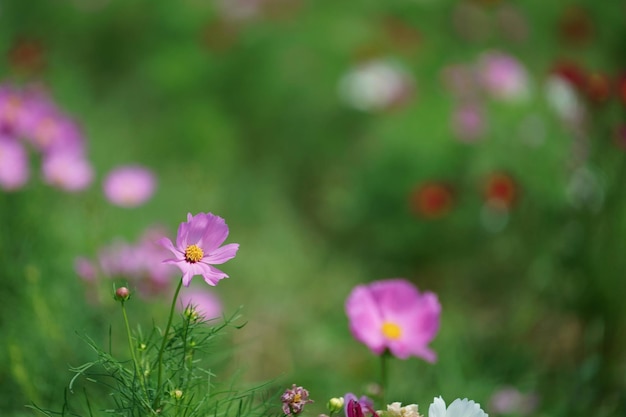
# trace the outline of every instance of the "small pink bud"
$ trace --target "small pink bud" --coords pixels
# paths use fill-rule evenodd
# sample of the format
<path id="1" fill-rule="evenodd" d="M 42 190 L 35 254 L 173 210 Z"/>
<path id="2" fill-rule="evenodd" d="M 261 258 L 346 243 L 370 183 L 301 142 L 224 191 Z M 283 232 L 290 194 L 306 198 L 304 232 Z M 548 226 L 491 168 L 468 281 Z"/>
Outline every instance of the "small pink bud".
<path id="1" fill-rule="evenodd" d="M 114 298 L 119 301 L 125 301 L 129 299 L 130 297 L 130 290 L 126 287 L 120 287 L 115 291 L 115 295 Z"/>

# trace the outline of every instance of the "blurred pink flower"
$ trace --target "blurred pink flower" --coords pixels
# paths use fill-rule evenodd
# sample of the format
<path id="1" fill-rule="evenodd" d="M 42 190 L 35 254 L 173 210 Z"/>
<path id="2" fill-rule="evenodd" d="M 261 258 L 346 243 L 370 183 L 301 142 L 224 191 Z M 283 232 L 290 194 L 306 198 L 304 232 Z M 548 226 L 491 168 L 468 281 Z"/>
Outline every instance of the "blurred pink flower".
<path id="1" fill-rule="evenodd" d="M 11 84 L 2 84 L 0 87 L 0 132 L 11 135 L 16 135 L 18 123 L 22 113 L 24 102 L 21 91 L 16 87 Z"/>
<path id="2" fill-rule="evenodd" d="M 162 263 L 162 259 L 167 255 L 167 251 L 156 242 L 158 236 L 162 236 L 165 232 L 159 227 L 152 227 L 147 229 L 137 243 L 131 244 L 122 240 L 116 241 L 100 250 L 98 258 L 98 263 L 105 276 L 112 277 L 123 277 L 133 282 L 139 289 L 139 293 L 143 296 L 150 296 L 164 292 L 169 286 L 169 284 L 177 272 L 173 266 Z"/>
<path id="3" fill-rule="evenodd" d="M 76 122 L 59 110 L 47 95 L 38 91 L 24 93 L 25 100 L 19 122 L 19 134 L 27 141 L 32 144 L 34 149 L 45 154 L 55 152 L 83 152 L 84 138 Z"/>
<path id="4" fill-rule="evenodd" d="M 15 190 L 24 186 L 28 180 L 29 176 L 29 164 L 28 155 L 26 150 L 21 143 L 11 137 L 0 134 L 0 188 L 7 190 Z"/>
<path id="5" fill-rule="evenodd" d="M 441 70 L 441 78 L 444 85 L 457 99 L 464 100 L 476 100 L 480 95 L 480 83 L 479 83 L 475 68 L 471 65 L 465 64 L 453 64 L 445 67 Z"/>
<path id="6" fill-rule="evenodd" d="M 90 163 L 80 152 L 64 151 L 60 151 L 43 156 L 42 169 L 45 182 L 49 184 L 70 192 L 74 192 L 82 190 L 88 187 L 91 183 L 94 175 L 92 167 Z"/>
<path id="7" fill-rule="evenodd" d="M 528 98 L 530 93 L 529 77 L 525 68 L 517 59 L 510 55 L 501 52 L 494 51 L 485 53 L 479 58 L 478 69 L 481 78 L 481 83 L 488 93 L 498 99 L 509 101 L 522 101 Z"/>
<path id="8" fill-rule="evenodd" d="M 94 281 L 97 275 L 97 270 L 95 265 L 88 259 L 84 257 L 77 257 L 74 262 L 74 269 L 78 276 L 84 280 L 90 282 Z"/>
<path id="9" fill-rule="evenodd" d="M 350 330 L 355 338 L 366 345 L 372 352 L 379 355 L 388 350 L 393 355 L 404 360 L 410 356 L 416 356 L 433 363 L 436 359 L 436 353 L 427 346 L 434 338 L 438 332 L 441 308 L 437 296 L 430 292 L 420 293 L 414 285 L 405 279 L 388 279 L 374 282 L 367 285 L 359 285 L 352 290 L 345 303 L 345 308 L 350 324 Z"/>
<path id="10" fill-rule="evenodd" d="M 480 106 L 475 104 L 465 104 L 455 108 L 452 118 L 452 128 L 455 135 L 459 140 L 466 142 L 473 142 L 479 140 L 485 135 L 486 129 L 485 117 Z"/>
<path id="11" fill-rule="evenodd" d="M 171 240 L 165 237 L 159 240 L 160 244 L 176 256 L 172 259 L 167 259 L 163 262 L 178 266 L 183 273 L 182 280 L 184 286 L 188 286 L 195 275 L 202 275 L 206 283 L 213 286 L 220 280 L 229 276 L 212 265 L 221 264 L 235 257 L 239 245 L 234 243 L 220 247 L 227 237 L 229 230 L 223 218 L 209 213 L 200 213 L 193 217 L 189 212 L 186 222 L 181 223 L 177 232 L 176 247 L 172 244 Z"/>
<path id="12" fill-rule="evenodd" d="M 525 394 L 513 387 L 503 387 L 493 393 L 489 401 L 489 408 L 492 413 L 497 414 L 510 414 L 529 415 L 533 413 L 537 407 L 538 403 L 538 399 L 536 395 L 532 394 Z"/>
<path id="13" fill-rule="evenodd" d="M 107 176 L 104 181 L 103 187 L 105 195 L 110 202 L 121 207 L 135 207 L 144 203 L 153 195 L 156 184 L 155 176 L 149 169 L 136 165 L 130 165 L 117 168 L 111 171 Z"/>
<path id="14" fill-rule="evenodd" d="M 190 290 L 180 292 L 178 306 L 181 311 L 183 311 L 189 306 L 193 306 L 198 313 L 205 319 L 211 319 L 220 317 L 222 314 L 222 305 L 218 296 L 212 292 L 198 289 L 190 289 Z"/>

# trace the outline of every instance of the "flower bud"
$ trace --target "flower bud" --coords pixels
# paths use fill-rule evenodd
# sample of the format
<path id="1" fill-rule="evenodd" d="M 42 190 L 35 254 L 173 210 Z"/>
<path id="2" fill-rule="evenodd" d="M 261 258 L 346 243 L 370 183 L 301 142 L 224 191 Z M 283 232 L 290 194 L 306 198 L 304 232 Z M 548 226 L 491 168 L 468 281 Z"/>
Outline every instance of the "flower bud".
<path id="1" fill-rule="evenodd" d="M 170 393 L 173 399 L 180 400 L 183 396 L 183 391 L 179 389 L 174 389 L 176 390 L 171 391 L 171 393 Z"/>
<path id="2" fill-rule="evenodd" d="M 185 309 L 184 314 L 187 319 L 191 322 L 195 322 L 199 319 L 199 315 L 197 311 L 194 307 L 190 305 Z"/>
<path id="3" fill-rule="evenodd" d="M 344 405 L 344 398 L 342 397 L 336 397 L 330 399 L 327 405 L 328 410 L 332 413 L 338 412 L 342 410 Z"/>
<path id="4" fill-rule="evenodd" d="M 126 287 L 119 287 L 115 292 L 114 298 L 118 301 L 125 301 L 129 299 L 130 297 L 130 290 Z"/>

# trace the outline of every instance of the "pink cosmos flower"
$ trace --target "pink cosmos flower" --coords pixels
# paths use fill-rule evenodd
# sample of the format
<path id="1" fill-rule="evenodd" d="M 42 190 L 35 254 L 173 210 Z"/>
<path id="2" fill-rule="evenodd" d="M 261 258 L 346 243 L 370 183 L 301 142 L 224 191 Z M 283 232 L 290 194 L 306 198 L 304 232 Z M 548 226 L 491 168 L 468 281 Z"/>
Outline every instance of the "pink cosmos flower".
<path id="1" fill-rule="evenodd" d="M 176 269 L 172 266 L 160 262 L 167 254 L 166 250 L 160 245 L 156 243 L 157 236 L 162 236 L 164 232 L 161 227 L 155 226 L 146 230 L 138 242 L 132 244 L 120 239 L 100 249 L 98 257 L 98 264 L 103 274 L 108 277 L 122 277 L 128 279 L 138 286 L 140 295 L 148 297 L 157 295 L 166 291 L 169 287 L 171 280 L 176 275 Z"/>
<path id="2" fill-rule="evenodd" d="M 531 415 L 536 409 L 539 401 L 538 396 L 532 393 L 526 394 L 520 392 L 517 388 L 507 386 L 495 391 L 492 395 L 489 402 L 489 407 L 490 411 L 496 414 L 508 414 Z"/>
<path id="3" fill-rule="evenodd" d="M 140 205 L 147 201 L 153 194 L 156 182 L 154 174 L 149 170 L 143 167 L 135 165 L 118 167 L 110 172 L 105 179 L 103 186 L 105 195 L 110 202 L 121 207 L 135 207 Z"/>
<path id="4" fill-rule="evenodd" d="M 27 95 L 28 100 L 26 102 L 21 116 L 19 129 L 24 138 L 33 145 L 34 149 L 38 150 L 44 154 L 54 152 L 61 152 L 67 150 L 83 152 L 84 139 L 79 127 L 76 122 L 53 106 L 47 97 L 42 97 L 32 93 L 32 97 Z"/>
<path id="5" fill-rule="evenodd" d="M 180 293 L 178 305 L 181 311 L 185 309 L 189 306 L 193 306 L 196 311 L 203 317 L 206 319 L 213 319 L 221 316 L 222 312 L 222 306 L 220 301 L 216 294 L 205 290 L 195 289 L 186 292 L 184 291 Z"/>
<path id="6" fill-rule="evenodd" d="M 507 101 L 523 101 L 530 95 L 529 77 L 525 67 L 515 57 L 496 51 L 484 53 L 480 58 L 478 67 L 483 87 L 495 98 Z"/>
<path id="7" fill-rule="evenodd" d="M 82 257 L 77 257 L 74 261 L 74 269 L 78 276 L 84 280 L 90 282 L 95 281 L 97 274 L 97 270 L 94 264 L 90 260 L 86 258 L 81 256 Z"/>
<path id="8" fill-rule="evenodd" d="M 219 280 L 229 276 L 212 265 L 221 264 L 235 257 L 239 244 L 232 243 L 220 247 L 227 237 L 229 230 L 223 218 L 209 213 L 200 213 L 194 216 L 189 213 L 186 221 L 179 225 L 175 247 L 169 238 L 160 238 L 159 243 L 175 255 L 175 259 L 168 259 L 162 262 L 178 266 L 183 273 L 182 280 L 184 286 L 188 287 L 194 275 L 202 275 L 207 284 L 215 286 Z"/>
<path id="9" fill-rule="evenodd" d="M 361 396 L 359 399 L 354 393 L 346 393 L 344 396 L 344 413 L 346 417 L 351 417 L 362 416 L 374 409 L 373 408 L 374 404 L 373 400 L 366 396 Z"/>
<path id="10" fill-rule="evenodd" d="M 486 130 L 486 126 L 484 114 L 480 106 L 475 104 L 465 104 L 455 109 L 452 118 L 452 128 L 455 135 L 458 139 L 464 142 L 474 142 L 484 137 Z"/>
<path id="11" fill-rule="evenodd" d="M 88 187 L 91 183 L 94 175 L 92 166 L 88 160 L 79 152 L 67 151 L 59 151 L 48 155 L 44 155 L 42 169 L 45 182 L 69 192 L 74 192 L 82 190 Z"/>
<path id="12" fill-rule="evenodd" d="M 359 341 L 363 343 L 374 353 L 380 355 L 387 350 L 393 355 L 404 360 L 410 356 L 416 356 L 433 363 L 436 359 L 436 354 L 427 346 L 433 339 L 438 331 L 441 308 L 437 296 L 430 292 L 420 293 L 416 287 L 407 280 L 398 278 L 376 281 L 366 285 L 359 285 L 353 289 L 346 301 L 345 306 L 352 334 Z"/>
<path id="13" fill-rule="evenodd" d="M 28 155 L 26 150 L 21 143 L 11 137 L 0 134 L 0 188 L 7 190 L 15 190 L 20 188 L 25 185 L 29 177 L 29 166 Z"/>

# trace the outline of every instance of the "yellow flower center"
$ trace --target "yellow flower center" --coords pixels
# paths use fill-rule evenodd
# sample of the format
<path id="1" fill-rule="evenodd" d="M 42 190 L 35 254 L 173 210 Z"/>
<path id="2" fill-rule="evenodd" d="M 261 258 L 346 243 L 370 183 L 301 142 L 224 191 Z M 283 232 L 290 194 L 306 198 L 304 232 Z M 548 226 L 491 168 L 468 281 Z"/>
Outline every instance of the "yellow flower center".
<path id="1" fill-rule="evenodd" d="M 293 399 L 292 403 L 297 403 L 301 401 L 301 395 L 299 394 L 295 394 Z"/>
<path id="2" fill-rule="evenodd" d="M 402 333 L 400 326 L 394 323 L 390 322 L 384 322 L 382 326 L 382 331 L 383 335 L 389 339 L 396 340 L 400 338 Z"/>
<path id="3" fill-rule="evenodd" d="M 188 245 L 185 251 L 185 260 L 190 263 L 194 263 L 198 262 L 202 259 L 204 254 L 202 249 L 196 245 Z"/>

